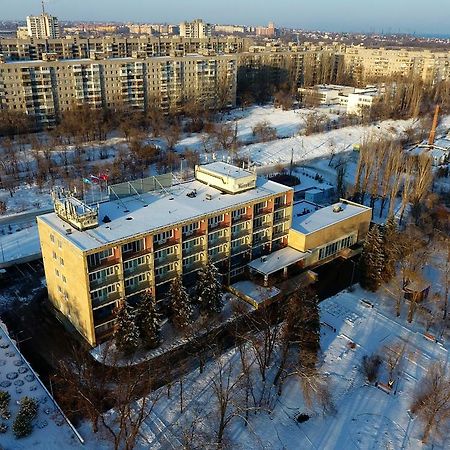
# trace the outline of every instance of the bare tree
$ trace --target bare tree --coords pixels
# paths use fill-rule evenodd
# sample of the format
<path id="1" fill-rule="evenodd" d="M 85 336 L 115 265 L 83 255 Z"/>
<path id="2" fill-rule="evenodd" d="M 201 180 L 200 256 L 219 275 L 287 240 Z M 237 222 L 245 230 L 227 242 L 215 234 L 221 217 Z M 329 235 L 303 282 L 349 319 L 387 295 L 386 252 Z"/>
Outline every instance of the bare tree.
<path id="1" fill-rule="evenodd" d="M 427 443 L 430 438 L 446 432 L 450 421 L 450 378 L 443 363 L 434 363 L 429 369 L 426 375 L 419 384 L 419 389 L 416 394 L 411 407 L 411 412 L 416 415 L 423 425 L 423 431 L 422 442 Z"/>

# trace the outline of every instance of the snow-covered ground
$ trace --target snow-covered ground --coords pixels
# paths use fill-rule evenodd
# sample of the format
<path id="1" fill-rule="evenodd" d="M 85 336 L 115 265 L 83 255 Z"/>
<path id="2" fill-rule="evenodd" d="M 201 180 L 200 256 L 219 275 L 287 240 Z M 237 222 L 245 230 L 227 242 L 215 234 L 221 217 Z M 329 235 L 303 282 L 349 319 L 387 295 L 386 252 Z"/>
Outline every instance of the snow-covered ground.
<path id="1" fill-rule="evenodd" d="M 329 381 L 336 410 L 335 414 L 323 415 L 319 408 L 306 406 L 298 379 L 291 377 L 285 382 L 281 396 L 274 395 L 275 401 L 271 412 L 263 410 L 249 416 L 249 426 L 244 426 L 243 416 L 235 415 L 226 431 L 226 441 L 229 448 L 256 449 L 346 449 L 444 449 L 450 446 L 449 434 L 445 434 L 442 441 L 431 441 L 428 446 L 421 443 L 422 429 L 420 422 L 409 411 L 411 402 L 422 378 L 432 363 L 440 361 L 450 370 L 448 347 L 427 339 L 420 325 L 406 323 L 404 318 L 396 319 L 380 294 L 372 294 L 357 288 L 353 292 L 345 291 L 322 302 L 320 308 L 322 327 L 321 331 L 322 371 Z M 180 447 L 188 432 L 192 432 L 199 445 L 202 434 L 212 443 L 218 420 L 217 403 L 213 388 L 217 383 L 220 365 L 212 361 L 201 375 L 195 370 L 183 380 L 183 412 L 180 412 L 180 399 L 177 384 L 173 385 L 169 399 L 165 388 L 161 389 L 162 398 L 157 402 L 141 430 L 140 448 L 164 449 Z M 395 373 L 395 382 L 390 394 L 368 383 L 361 369 L 363 356 L 377 353 L 385 360 L 400 348 L 404 349 Z M 232 377 L 240 376 L 240 352 L 234 348 L 221 359 L 223 373 L 228 374 L 228 366 Z M 378 383 L 388 383 L 387 365 L 384 361 L 378 377 Z M 96 436 L 88 436 L 95 448 L 107 448 Z M 300 413 L 310 415 L 310 420 L 299 424 L 296 419 Z M 234 393 L 231 410 L 244 401 Z"/>
<path id="2" fill-rule="evenodd" d="M 8 335 L 5 327 L 0 320 L 0 391 L 7 391 L 10 395 L 9 410 L 11 414 L 10 419 L 0 418 L 0 423 L 7 426 L 6 432 L 0 434 L 0 445 L 2 449 L 20 450 L 33 449 L 42 450 L 46 449 L 53 450 L 79 448 L 83 447 L 57 405 L 27 362 L 22 356 Z M 12 427 L 19 408 L 18 401 L 25 396 L 32 397 L 38 401 L 38 413 L 33 422 L 33 432 L 27 437 L 18 439 L 13 435 Z"/>

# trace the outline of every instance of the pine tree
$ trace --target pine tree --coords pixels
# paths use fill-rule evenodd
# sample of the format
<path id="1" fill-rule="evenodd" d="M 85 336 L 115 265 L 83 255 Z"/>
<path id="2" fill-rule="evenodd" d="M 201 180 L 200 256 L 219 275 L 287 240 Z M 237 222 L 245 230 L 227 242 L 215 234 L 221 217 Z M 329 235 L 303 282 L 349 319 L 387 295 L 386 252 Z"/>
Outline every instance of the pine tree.
<path id="1" fill-rule="evenodd" d="M 398 232 L 397 225 L 393 216 L 390 216 L 385 225 L 383 232 L 383 244 L 384 262 L 384 266 L 382 276 L 384 281 L 388 282 L 395 276 L 396 270 L 396 265 L 398 257 Z"/>
<path id="2" fill-rule="evenodd" d="M 157 348 L 160 342 L 160 316 L 157 311 L 156 303 L 150 292 L 146 291 L 138 304 L 136 310 L 136 323 L 139 330 L 139 335 L 144 345 L 148 348 Z"/>
<path id="3" fill-rule="evenodd" d="M 359 264 L 360 268 L 360 285 L 365 289 L 375 292 L 379 287 L 381 285 L 384 265 L 383 240 L 379 228 L 376 224 L 368 233 L 363 248 Z"/>
<path id="4" fill-rule="evenodd" d="M 216 266 L 212 263 L 208 263 L 200 272 L 197 287 L 197 298 L 200 304 L 201 313 L 210 314 L 220 313 L 223 307 L 222 287 L 220 280 L 220 275 Z"/>
<path id="5" fill-rule="evenodd" d="M 139 334 L 135 319 L 135 313 L 127 303 L 123 299 L 115 310 L 116 322 L 116 328 L 114 334 L 115 341 L 117 349 L 125 354 L 131 354 L 137 349 L 139 341 L 138 338 Z"/>
<path id="6" fill-rule="evenodd" d="M 179 329 L 183 329 L 192 323 L 193 310 L 191 301 L 182 283 L 181 277 L 179 275 L 172 283 L 170 287 L 168 296 L 171 310 L 171 320 L 175 327 Z"/>

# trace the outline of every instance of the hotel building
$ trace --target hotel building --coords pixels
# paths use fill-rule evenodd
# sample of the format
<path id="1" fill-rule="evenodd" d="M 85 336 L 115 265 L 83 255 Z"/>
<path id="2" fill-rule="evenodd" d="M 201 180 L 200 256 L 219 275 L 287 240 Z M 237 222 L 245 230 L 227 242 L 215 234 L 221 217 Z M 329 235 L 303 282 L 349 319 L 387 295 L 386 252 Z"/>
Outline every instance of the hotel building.
<path id="1" fill-rule="evenodd" d="M 210 260 L 217 265 L 225 285 L 249 272 L 262 276 L 266 285 L 275 273 L 287 275 L 290 266 L 308 267 L 329 260 L 353 245 L 363 241 L 371 220 L 371 209 L 364 206 L 342 202 L 331 210 L 309 203 L 293 205 L 293 189 L 259 177 L 253 172 L 218 162 L 196 167 L 195 179 L 174 185 L 171 173 L 110 187 L 110 200 L 93 207 L 61 192 L 54 194 L 55 212 L 37 218 L 49 298 L 56 311 L 81 334 L 90 345 L 94 346 L 108 337 L 114 329 L 114 308 L 122 297 L 134 305 L 143 291 L 149 291 L 163 305 L 172 280 L 180 275 L 187 286 L 194 286 L 198 271 Z"/>

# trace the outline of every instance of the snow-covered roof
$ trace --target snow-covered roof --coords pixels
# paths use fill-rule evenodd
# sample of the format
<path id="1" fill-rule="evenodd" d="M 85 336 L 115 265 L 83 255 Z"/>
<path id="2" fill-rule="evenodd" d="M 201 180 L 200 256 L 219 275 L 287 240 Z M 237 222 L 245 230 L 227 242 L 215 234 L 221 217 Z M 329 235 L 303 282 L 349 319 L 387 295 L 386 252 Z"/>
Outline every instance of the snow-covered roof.
<path id="1" fill-rule="evenodd" d="M 358 215 L 371 209 L 367 206 L 341 201 L 333 205 L 317 209 L 311 208 L 310 212 L 305 212 L 305 206 L 304 202 L 301 202 L 294 204 L 293 209 L 292 227 L 291 228 L 304 234 L 309 234 L 332 225 L 336 223 Z"/>
<path id="2" fill-rule="evenodd" d="M 8 426 L 6 433 L 0 434 L 0 444 L 2 448 L 16 449 L 39 448 L 54 450 L 65 448 L 83 448 L 71 426 L 60 410 L 56 403 L 9 336 L 5 326 L 0 320 L 0 390 L 7 391 L 10 395 L 9 410 L 11 414 L 11 418 L 0 420 Z M 21 438 L 19 442 L 13 434 L 12 425 L 19 409 L 18 402 L 25 396 L 33 398 L 38 402 L 38 412 L 33 427 L 32 433 L 27 437 Z"/>
<path id="3" fill-rule="evenodd" d="M 286 247 L 270 254 L 254 260 L 247 264 L 249 268 L 256 271 L 261 274 L 266 275 L 270 275 L 301 260 L 308 256 L 308 253 L 301 252 L 290 247 Z"/>
<path id="4" fill-rule="evenodd" d="M 84 231 L 78 231 L 58 217 L 55 213 L 39 216 L 38 220 L 47 224 L 83 251 L 87 251 L 95 249 L 110 243 L 142 234 L 156 231 L 185 221 L 198 219 L 210 215 L 219 214 L 223 211 L 232 208 L 237 208 L 250 202 L 264 199 L 274 194 L 282 194 L 293 189 L 272 181 L 258 178 L 256 188 L 232 195 L 224 193 L 219 190 L 195 180 L 175 185 L 169 190 L 148 193 L 119 200 L 106 202 L 99 205 L 99 227 Z M 102 222 L 106 215 L 111 221 L 107 223 Z M 71 230 L 71 234 L 66 234 L 67 229 Z M 195 195 L 187 195 L 195 192 Z"/>
<path id="5" fill-rule="evenodd" d="M 277 296 L 281 292 L 279 288 L 273 287 L 266 287 L 260 286 L 248 280 L 244 280 L 235 283 L 230 286 L 232 290 L 243 295 L 243 296 L 248 297 L 258 304 L 263 303 L 268 300 Z"/>
<path id="6" fill-rule="evenodd" d="M 230 177 L 235 179 L 244 178 L 254 175 L 254 173 L 248 170 L 223 162 L 218 161 L 216 162 L 212 162 L 198 167 L 203 170 L 207 170 L 224 176 Z"/>

